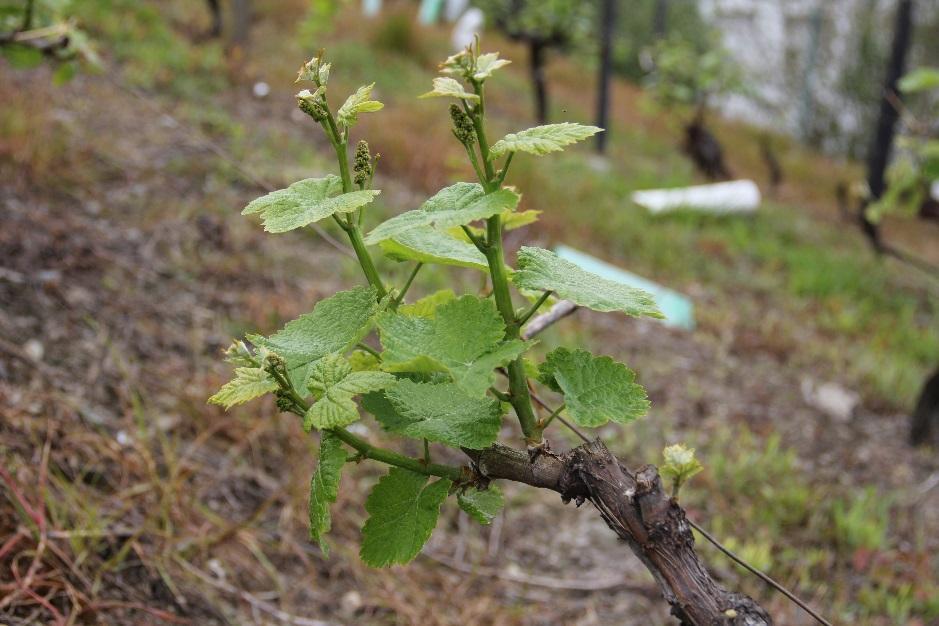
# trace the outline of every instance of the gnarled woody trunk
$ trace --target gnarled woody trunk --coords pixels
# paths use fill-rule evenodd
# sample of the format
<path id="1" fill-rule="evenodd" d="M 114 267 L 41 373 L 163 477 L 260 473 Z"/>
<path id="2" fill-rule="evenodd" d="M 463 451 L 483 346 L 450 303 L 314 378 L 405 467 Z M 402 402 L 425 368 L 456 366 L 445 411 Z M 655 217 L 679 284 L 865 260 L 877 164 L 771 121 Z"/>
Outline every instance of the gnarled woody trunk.
<path id="1" fill-rule="evenodd" d="M 695 552 L 691 529 L 681 507 L 665 493 L 655 466 L 644 466 L 634 473 L 623 467 L 601 441 L 595 440 L 561 455 L 546 450 L 531 458 L 525 452 L 498 445 L 482 451 L 464 450 L 472 459 L 479 475 L 485 479 L 506 479 L 556 491 L 567 501 L 573 499 L 579 504 L 588 499 L 595 506 L 613 531 L 626 542 L 654 576 L 675 616 L 684 624 L 699 626 L 723 625 L 768 626 L 773 623 L 768 614 L 748 596 L 726 590 L 714 581 Z"/>

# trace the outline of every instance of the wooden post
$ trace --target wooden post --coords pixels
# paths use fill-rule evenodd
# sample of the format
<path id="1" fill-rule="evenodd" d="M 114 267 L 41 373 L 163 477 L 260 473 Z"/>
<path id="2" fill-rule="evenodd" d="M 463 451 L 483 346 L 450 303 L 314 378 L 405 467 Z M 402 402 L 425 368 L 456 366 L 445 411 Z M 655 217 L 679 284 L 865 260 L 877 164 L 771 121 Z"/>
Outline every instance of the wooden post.
<path id="1" fill-rule="evenodd" d="M 897 82 L 905 71 L 906 60 L 911 43 L 913 16 L 913 0 L 899 0 L 897 9 L 891 54 L 888 64 L 881 98 L 879 115 L 876 130 L 871 144 L 867 162 L 870 201 L 875 201 L 880 198 L 886 189 L 885 172 L 890 158 L 899 112 L 896 107 L 894 98 L 899 99 L 901 95 L 897 88 Z M 882 250 L 879 228 L 866 218 L 866 202 L 860 206 L 859 218 L 862 229 L 878 252 Z"/>
<path id="2" fill-rule="evenodd" d="M 667 33 L 668 15 L 668 0 L 656 0 L 655 9 L 653 17 L 653 23 L 652 27 L 655 40 L 659 40 L 664 39 Z"/>
<path id="3" fill-rule="evenodd" d="M 599 53 L 600 59 L 598 81 L 597 110 L 597 120 L 596 125 L 604 129 L 608 129 L 609 109 L 609 86 L 611 70 L 612 37 L 616 12 L 616 0 L 603 0 L 600 18 L 600 48 Z M 609 130 L 596 134 L 596 151 L 602 155 L 605 151 Z"/>

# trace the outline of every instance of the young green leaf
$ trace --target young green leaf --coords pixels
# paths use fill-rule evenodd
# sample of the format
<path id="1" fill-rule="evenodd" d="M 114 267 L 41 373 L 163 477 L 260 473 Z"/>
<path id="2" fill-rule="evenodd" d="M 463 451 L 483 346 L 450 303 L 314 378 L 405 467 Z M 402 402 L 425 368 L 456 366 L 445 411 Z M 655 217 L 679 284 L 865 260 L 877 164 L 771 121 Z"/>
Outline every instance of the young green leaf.
<path id="1" fill-rule="evenodd" d="M 393 238 L 382 241 L 380 245 L 386 256 L 395 260 L 402 261 L 406 260 L 471 268 L 488 271 L 488 264 L 486 258 L 474 245 L 453 237 L 432 227 L 426 226 L 412 229 L 397 235 Z"/>
<path id="2" fill-rule="evenodd" d="M 371 93 L 374 83 L 357 88 L 356 92 L 350 95 L 337 112 L 337 120 L 339 124 L 344 127 L 348 127 L 355 123 L 359 113 L 375 112 L 383 108 L 382 102 L 370 100 Z"/>
<path id="3" fill-rule="evenodd" d="M 249 367 L 237 367 L 235 371 L 235 377 L 223 386 L 207 402 L 223 406 L 227 409 L 233 406 L 244 403 L 278 389 L 278 384 L 263 368 Z"/>
<path id="4" fill-rule="evenodd" d="M 309 364 L 331 353 L 346 351 L 368 332 L 372 319 L 379 309 L 374 288 L 360 286 L 351 290 L 340 292 L 316 304 L 312 312 L 303 315 L 287 324 L 282 330 L 268 338 L 251 334 L 246 338 L 257 346 L 266 348 L 282 357 L 286 362 L 288 376 L 299 394 L 305 394 Z"/>
<path id="5" fill-rule="evenodd" d="M 295 82 L 299 82 L 303 80 L 311 81 L 318 87 L 324 87 L 328 82 L 331 63 L 323 63 L 322 52 L 320 56 L 316 56 L 302 65 Z"/>
<path id="6" fill-rule="evenodd" d="M 349 213 L 371 202 L 380 190 L 361 190 L 342 194 L 341 180 L 335 174 L 319 179 L 306 179 L 293 184 L 287 188 L 272 192 L 253 201 L 241 213 L 245 215 L 259 213 L 266 232 L 281 233 L 300 228 L 338 213 Z"/>
<path id="7" fill-rule="evenodd" d="M 538 221 L 541 211 L 537 210 L 527 210 L 525 211 L 506 211 L 501 215 L 502 227 L 504 231 L 514 230 Z M 447 233 L 458 240 L 468 243 L 472 241 L 461 227 L 452 227 L 447 229 Z M 486 233 L 486 227 L 468 226 L 469 231 L 475 235 L 484 238 Z"/>
<path id="8" fill-rule="evenodd" d="M 537 222 L 542 211 L 538 210 L 527 210 L 519 212 L 513 211 L 504 213 L 502 217 L 502 224 L 504 231 L 513 230 Z"/>
<path id="9" fill-rule="evenodd" d="M 448 493 L 451 483 L 449 479 L 440 479 L 428 484 L 426 476 L 400 468 L 394 467 L 375 486 L 367 499 L 365 507 L 369 516 L 362 530 L 361 559 L 371 567 L 384 567 L 396 564 L 406 564 L 415 558 L 431 535 L 436 525 L 440 508 Z"/>
<path id="10" fill-rule="evenodd" d="M 440 306 L 434 319 L 404 316 L 398 313 L 385 313 L 377 320 L 384 351 L 382 355 L 383 367 L 387 372 L 448 372 L 458 386 L 472 395 L 483 396 L 494 381 L 494 369 L 515 358 L 528 348 L 528 344 L 519 340 L 503 341 L 505 326 L 492 301 L 468 295 Z"/>
<path id="11" fill-rule="evenodd" d="M 613 281 L 588 272 L 571 262 L 559 257 L 554 252 L 534 247 L 522 247 L 517 256 L 518 269 L 511 278 L 519 289 L 553 291 L 558 297 L 598 311 L 620 311 L 632 316 L 663 317 L 655 304 L 653 296 L 642 290 Z"/>
<path id="12" fill-rule="evenodd" d="M 503 59 L 499 59 L 499 52 L 480 54 L 476 59 L 474 68 L 473 79 L 479 81 L 483 81 L 491 76 L 494 71 L 511 63 L 511 61 Z"/>
<path id="13" fill-rule="evenodd" d="M 572 420 L 579 425 L 587 427 L 599 427 L 611 420 L 620 423 L 627 423 L 643 415 L 648 411 L 649 405 L 645 390 L 635 382 L 635 374 L 624 365 L 606 356 L 596 357 L 583 350 L 569 350 L 565 348 L 558 348 L 548 354 L 545 362 L 540 366 L 541 380 L 550 387 L 563 393 L 567 411 Z"/>
<path id="14" fill-rule="evenodd" d="M 903 76 L 898 83 L 898 87 L 902 93 L 914 93 L 939 89 L 939 68 L 921 67 L 913 70 Z"/>
<path id="15" fill-rule="evenodd" d="M 603 130 L 598 127 L 566 122 L 563 123 L 546 125 L 531 128 L 515 133 L 510 133 L 490 147 L 490 160 L 498 157 L 509 152 L 524 152 L 535 155 L 542 155 L 561 150 L 566 146 L 583 140 Z"/>
<path id="16" fill-rule="evenodd" d="M 348 357 L 349 364 L 354 372 L 365 371 L 380 371 L 380 362 L 377 356 L 363 350 L 354 350 Z"/>
<path id="17" fill-rule="evenodd" d="M 450 75 L 460 76 L 466 78 L 470 78 L 474 67 L 473 54 L 467 49 L 451 55 L 440 65 L 440 73 Z"/>
<path id="18" fill-rule="evenodd" d="M 461 182 L 442 189 L 419 208 L 393 217 L 378 226 L 365 237 L 365 244 L 376 244 L 386 239 L 392 238 L 416 228 L 434 225 L 441 229 L 468 224 L 474 221 L 487 218 L 515 208 L 519 200 L 519 195 L 509 189 L 502 189 L 486 194 L 480 184 Z"/>
<path id="19" fill-rule="evenodd" d="M 330 505 L 337 500 L 342 469 L 347 459 L 347 453 L 342 447 L 341 441 L 334 435 L 325 431 L 321 435 L 319 463 L 311 479 L 309 504 L 310 538 L 319 544 L 324 557 L 328 557 L 329 548 L 323 536 L 331 529 Z"/>
<path id="20" fill-rule="evenodd" d="M 672 482 L 672 497 L 677 497 L 682 485 L 695 475 L 703 470 L 703 466 L 695 457 L 695 449 L 686 447 L 682 444 L 676 444 L 663 449 L 664 464 L 660 468 L 661 475 Z"/>
<path id="21" fill-rule="evenodd" d="M 414 303 L 400 306 L 397 312 L 409 317 L 415 317 L 434 318 L 438 309 L 441 305 L 456 299 L 456 296 L 452 289 L 442 289 L 416 301 Z"/>
<path id="22" fill-rule="evenodd" d="M 479 102 L 479 96 L 466 91 L 461 83 L 454 79 L 449 77 L 438 77 L 433 79 L 433 89 L 419 96 L 420 99 L 435 97 L 453 97 L 475 102 Z"/>
<path id="23" fill-rule="evenodd" d="M 288 205 L 301 202 L 311 196 L 316 200 L 334 196 L 340 194 L 342 190 L 341 177 L 330 174 L 323 178 L 309 178 L 294 183 L 286 188 L 277 190 L 255 199 L 244 208 L 241 213 L 243 215 L 262 214 L 281 205 Z"/>
<path id="24" fill-rule="evenodd" d="M 463 493 L 458 494 L 458 503 L 461 508 L 480 524 L 487 525 L 492 522 L 504 506 L 504 499 L 501 490 L 494 484 L 490 484 L 486 490 L 471 488 Z"/>
<path id="25" fill-rule="evenodd" d="M 394 384 L 397 378 L 385 372 L 369 371 L 354 372 L 348 361 L 339 354 L 332 354 L 324 357 L 311 366 L 308 386 L 311 391 L 318 392 L 319 398 L 310 407 L 304 417 L 304 428 L 308 431 L 315 427 L 320 430 L 345 426 L 360 419 L 358 409 L 353 399 L 356 395 L 380 390 Z"/>
<path id="26" fill-rule="evenodd" d="M 385 390 L 385 395 L 396 415 L 390 415 L 386 410 L 375 413 L 375 417 L 391 432 L 417 439 L 423 438 L 458 448 L 482 449 L 494 443 L 500 430 L 502 412 L 500 403 L 492 398 L 471 396 L 453 383 L 420 383 L 403 379 Z"/>

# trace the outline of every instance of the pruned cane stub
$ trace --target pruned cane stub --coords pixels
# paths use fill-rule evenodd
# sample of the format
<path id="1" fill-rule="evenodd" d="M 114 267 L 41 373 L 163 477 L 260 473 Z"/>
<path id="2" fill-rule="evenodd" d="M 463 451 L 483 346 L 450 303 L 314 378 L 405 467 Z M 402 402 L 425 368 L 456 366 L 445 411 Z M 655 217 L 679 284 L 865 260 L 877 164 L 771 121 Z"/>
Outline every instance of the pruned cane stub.
<path id="1" fill-rule="evenodd" d="M 674 615 L 684 624 L 698 626 L 722 624 L 738 626 L 769 626 L 773 623 L 767 612 L 748 596 L 726 590 L 712 578 L 695 551 L 692 532 L 683 510 L 664 490 L 656 468 L 648 464 L 633 472 L 625 468 L 598 439 L 561 454 L 545 450 L 531 458 L 524 452 L 499 445 L 480 451 L 464 450 L 473 460 L 476 471 L 486 480 L 507 479 L 559 492 L 565 501 L 591 502 L 614 532 L 625 541 L 653 575 Z"/>

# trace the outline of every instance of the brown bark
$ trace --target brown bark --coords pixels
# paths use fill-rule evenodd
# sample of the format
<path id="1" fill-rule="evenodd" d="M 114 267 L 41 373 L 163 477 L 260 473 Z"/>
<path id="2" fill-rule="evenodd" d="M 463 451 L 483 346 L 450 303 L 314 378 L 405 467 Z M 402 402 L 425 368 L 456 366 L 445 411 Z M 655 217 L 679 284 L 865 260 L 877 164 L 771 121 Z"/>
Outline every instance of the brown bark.
<path id="1" fill-rule="evenodd" d="M 598 439 L 560 455 L 547 450 L 527 453 L 498 445 L 482 451 L 464 450 L 473 460 L 475 470 L 482 480 L 506 479 L 556 491 L 567 501 L 574 500 L 578 505 L 588 500 L 595 506 L 612 530 L 625 541 L 653 575 L 673 613 L 682 623 L 694 626 L 728 625 L 741 626 L 769 626 L 773 621 L 760 606 L 746 595 L 726 590 L 713 579 L 694 550 L 694 539 L 683 509 L 664 492 L 656 467 L 646 465 L 633 473 L 625 468 Z"/>

